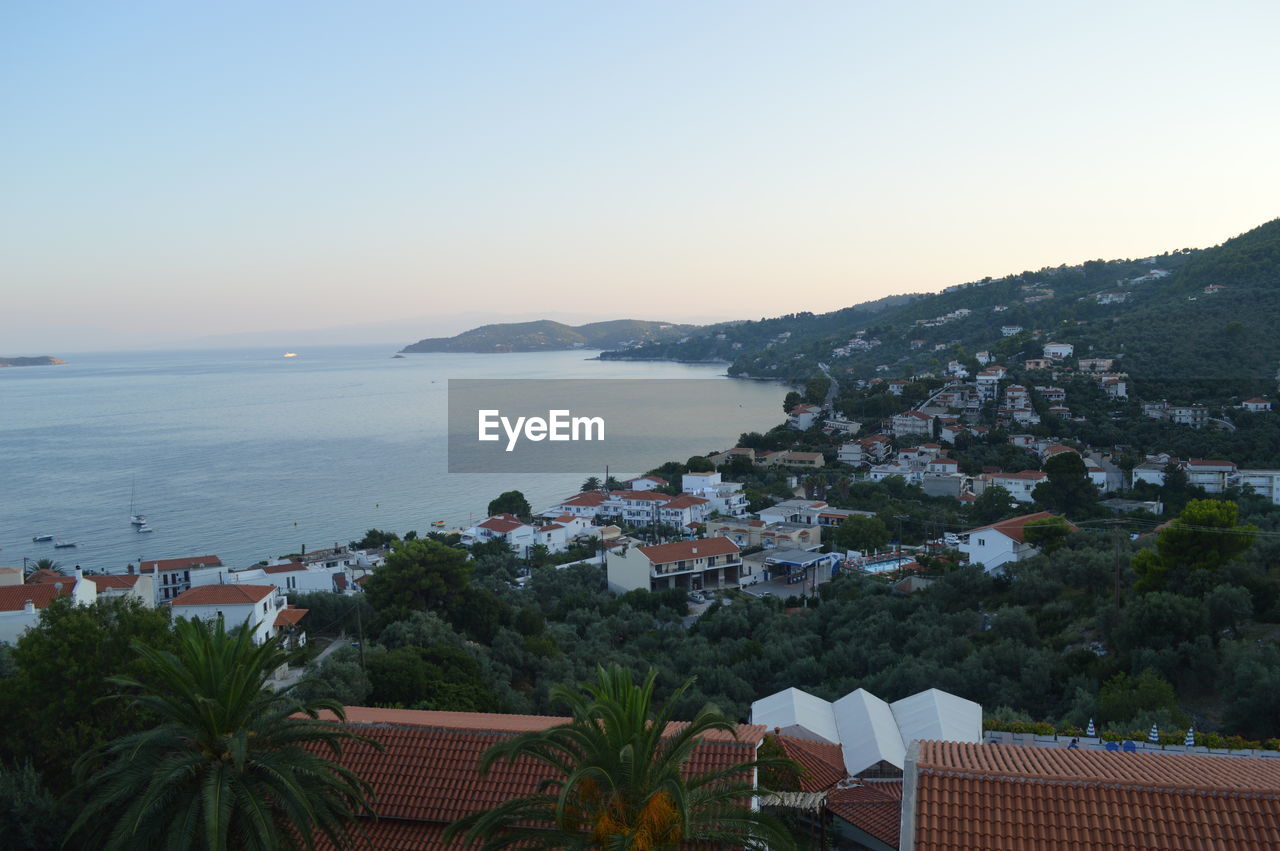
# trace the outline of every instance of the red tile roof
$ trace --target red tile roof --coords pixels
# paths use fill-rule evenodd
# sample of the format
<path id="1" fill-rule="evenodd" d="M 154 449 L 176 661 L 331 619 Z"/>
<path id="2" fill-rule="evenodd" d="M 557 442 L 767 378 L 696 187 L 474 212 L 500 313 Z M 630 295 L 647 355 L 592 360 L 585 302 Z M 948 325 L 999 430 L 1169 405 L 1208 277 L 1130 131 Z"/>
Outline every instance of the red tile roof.
<path id="1" fill-rule="evenodd" d="M 902 781 L 868 781 L 860 785 L 844 789 L 834 789 L 827 796 L 827 809 L 835 815 L 894 848 L 899 847 L 903 786 Z"/>
<path id="2" fill-rule="evenodd" d="M 701 539 L 664 544 L 638 547 L 638 551 L 655 564 L 659 564 L 712 556 L 726 555 L 740 552 L 740 548 L 731 540 L 725 537 L 712 537 L 714 538 Z"/>
<path id="3" fill-rule="evenodd" d="M 612 496 L 621 499 L 648 501 L 659 501 L 666 502 L 674 499 L 671 495 L 654 491 L 619 490 L 612 492 Z"/>
<path id="4" fill-rule="evenodd" d="M 784 734 L 774 734 L 774 738 L 781 747 L 786 757 L 798 763 L 803 768 L 800 780 L 800 790 L 806 792 L 815 792 L 829 789 L 846 776 L 846 772 L 841 747 L 837 745 Z"/>
<path id="5" fill-rule="evenodd" d="M 148 559 L 140 563 L 140 573 L 148 573 L 216 566 L 223 566 L 220 558 L 215 555 L 202 555 L 204 556 L 164 559 Z"/>
<path id="6" fill-rule="evenodd" d="M 608 495 L 598 491 L 589 491 L 577 494 L 565 500 L 560 504 L 563 506 L 579 506 L 596 507 L 608 500 Z"/>
<path id="7" fill-rule="evenodd" d="M 31 573 L 26 579 L 26 584 L 41 584 L 75 582 L 75 578 L 51 569 L 41 568 Z"/>
<path id="8" fill-rule="evenodd" d="M 59 596 L 67 596 L 71 594 L 74 583 L 74 578 L 64 584 L 60 590 L 53 583 L 28 585 L 0 586 L 0 611 L 23 611 L 26 601 L 30 600 L 37 609 L 45 608 L 54 599 Z"/>
<path id="9" fill-rule="evenodd" d="M 136 574 L 122 575 L 99 575 L 85 576 L 85 579 L 91 582 L 96 586 L 99 593 L 107 589 L 129 589 L 135 586 L 140 577 Z"/>
<path id="10" fill-rule="evenodd" d="M 1024 848 L 1123 848 L 1174 851 L 1211 848 L 1272 849 L 1280 846 L 1280 760 L 1157 753 L 1124 753 L 1078 749 L 1025 747 L 1006 745 L 921 742 L 914 810 L 906 815 L 915 832 L 915 849 Z"/>
<path id="11" fill-rule="evenodd" d="M 265 574 L 275 574 L 300 571 L 304 571 L 308 569 L 304 564 L 291 562 L 286 564 L 266 565 L 261 568 Z"/>
<path id="12" fill-rule="evenodd" d="M 661 507 L 664 509 L 680 509 L 708 504 L 710 500 L 703 498 L 686 494 L 682 494 L 667 502 Z"/>
<path id="13" fill-rule="evenodd" d="M 196 587 L 186 591 L 173 600 L 172 605 L 229 605 L 258 603 L 277 592 L 277 587 L 272 585 L 222 584 Z"/>
<path id="14" fill-rule="evenodd" d="M 510 514 L 501 514 L 490 517 L 478 524 L 479 527 L 503 534 L 513 531 L 525 525 L 522 521 Z"/>
<path id="15" fill-rule="evenodd" d="M 376 823 L 361 821 L 372 837 L 387 828 L 391 842 L 374 842 L 376 848 L 435 848 L 436 834 L 428 825 L 442 826 L 462 816 L 534 791 L 540 781 L 548 777 L 545 767 L 525 759 L 512 763 L 499 762 L 482 778 L 477 771 L 478 758 L 493 744 L 522 732 L 541 730 L 570 720 L 559 717 L 345 707 L 348 727 L 382 745 L 381 751 L 369 744 L 345 744 L 341 761 L 373 786 L 372 807 L 379 818 Z M 752 759 L 766 729 L 762 726 L 738 725 L 738 739 L 724 732 L 708 733 L 686 766 L 690 773 L 703 773 Z M 680 724 L 667 728 L 674 733 Z"/>
<path id="16" fill-rule="evenodd" d="M 1025 543 L 1025 527 L 1028 523 L 1058 516 L 1048 512 L 1039 512 L 1031 514 L 1024 515 L 967 531 L 966 535 L 987 530 L 995 530 L 1020 543 Z M 1078 531 L 1078 527 L 1066 520 L 1071 531 Z"/>
<path id="17" fill-rule="evenodd" d="M 279 627 L 297 625 L 310 610 L 290 606 L 285 609 L 280 610 L 277 615 L 274 626 Z"/>

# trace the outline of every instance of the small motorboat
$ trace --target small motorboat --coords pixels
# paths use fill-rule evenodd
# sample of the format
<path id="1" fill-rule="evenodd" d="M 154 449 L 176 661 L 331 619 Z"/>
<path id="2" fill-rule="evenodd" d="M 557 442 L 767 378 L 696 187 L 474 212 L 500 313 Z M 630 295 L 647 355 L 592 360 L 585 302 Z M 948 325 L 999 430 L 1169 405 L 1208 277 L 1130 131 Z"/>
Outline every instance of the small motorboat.
<path id="1" fill-rule="evenodd" d="M 298 357 L 298 354 L 294 352 L 287 352 L 282 356 L 285 358 L 294 358 Z"/>
<path id="2" fill-rule="evenodd" d="M 154 532 L 154 529 L 149 526 L 145 521 L 136 527 L 136 533 L 149 533 Z"/>
<path id="3" fill-rule="evenodd" d="M 54 535 L 38 535 L 33 537 L 33 542 L 50 542 L 54 540 Z"/>
<path id="4" fill-rule="evenodd" d="M 77 542 L 73 541 L 66 541 L 59 539 L 57 539 L 54 544 L 54 548 L 73 548 L 77 547 Z"/>
<path id="5" fill-rule="evenodd" d="M 433 521 L 431 525 L 434 527 L 441 528 L 445 526 L 446 522 L 443 520 L 436 520 L 438 521 Z"/>

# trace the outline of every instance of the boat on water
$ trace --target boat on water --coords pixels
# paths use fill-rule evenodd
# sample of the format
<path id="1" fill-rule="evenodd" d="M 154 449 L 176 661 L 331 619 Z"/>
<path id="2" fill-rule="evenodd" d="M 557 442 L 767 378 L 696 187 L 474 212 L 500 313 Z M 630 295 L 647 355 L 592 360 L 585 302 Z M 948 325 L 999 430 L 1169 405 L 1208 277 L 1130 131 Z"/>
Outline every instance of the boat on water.
<path id="1" fill-rule="evenodd" d="M 32 542 L 50 542 L 54 540 L 54 535 L 38 535 L 33 537 Z"/>
<path id="2" fill-rule="evenodd" d="M 446 522 L 442 520 L 439 520 L 432 522 L 431 526 L 439 528 L 446 526 Z"/>
<path id="3" fill-rule="evenodd" d="M 73 548 L 77 547 L 77 542 L 73 541 L 64 541 L 60 539 L 57 539 L 54 544 L 54 548 Z"/>
<path id="4" fill-rule="evenodd" d="M 151 533 L 156 531 L 152 528 L 144 521 L 144 522 L 137 526 L 136 531 L 138 533 Z"/>
<path id="5" fill-rule="evenodd" d="M 285 358 L 294 358 L 298 356 L 296 352 L 287 352 L 282 356 Z"/>
<path id="6" fill-rule="evenodd" d="M 130 522 L 133 526 L 138 527 L 145 526 L 147 521 L 145 516 L 141 514 L 135 513 L 136 478 L 135 476 L 131 488 L 130 511 Z"/>

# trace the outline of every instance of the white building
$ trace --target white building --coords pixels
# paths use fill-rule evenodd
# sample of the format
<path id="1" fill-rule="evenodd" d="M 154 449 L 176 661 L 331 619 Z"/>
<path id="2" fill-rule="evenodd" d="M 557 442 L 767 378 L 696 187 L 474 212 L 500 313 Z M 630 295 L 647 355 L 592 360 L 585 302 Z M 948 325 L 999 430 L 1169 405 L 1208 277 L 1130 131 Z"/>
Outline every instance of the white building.
<path id="1" fill-rule="evenodd" d="M 1208 493 L 1222 493 L 1229 487 L 1235 484 L 1237 479 L 1237 468 L 1233 462 L 1222 460 L 1190 459 L 1183 464 L 1189 485 L 1202 488 Z"/>
<path id="2" fill-rule="evenodd" d="M 684 473 L 681 485 L 684 494 L 708 500 L 707 513 L 718 513 L 725 516 L 742 517 L 747 513 L 747 500 L 743 484 L 738 482 L 724 482 L 719 472 Z"/>
<path id="3" fill-rule="evenodd" d="M 272 585 L 285 592 L 295 591 L 300 593 L 340 591 L 350 586 L 349 566 L 341 564 L 326 566 L 325 562 L 309 565 L 290 560 L 279 563 L 236 570 L 224 568 L 214 568 L 196 572 L 192 577 L 192 587 L 227 584 Z M 342 581 L 336 577 L 346 577 Z"/>
<path id="4" fill-rule="evenodd" d="M 192 587 L 192 575 L 203 570 L 223 567 L 219 557 L 215 555 L 201 555 L 203 556 L 161 559 L 149 559 L 139 562 L 138 573 L 152 577 L 156 603 L 168 603 Z"/>
<path id="5" fill-rule="evenodd" d="M 675 588 L 693 591 L 737 585 L 742 574 L 743 566 L 739 547 L 728 537 L 715 537 L 648 546 L 624 547 L 621 552 L 610 550 L 608 554 L 607 573 L 609 589 L 619 594 L 639 589 L 661 591 Z"/>
<path id="6" fill-rule="evenodd" d="M 982 564 L 987 572 L 993 572 L 1006 564 L 1016 562 L 1040 553 L 1038 549 L 1026 541 L 1025 528 L 1028 523 L 1054 517 L 1050 512 L 1040 512 L 1018 517 L 970 530 L 962 534 L 959 550 L 967 556 L 971 564 Z M 1071 530 L 1076 531 L 1077 527 L 1068 523 Z"/>
<path id="7" fill-rule="evenodd" d="M 821 406 L 805 403 L 794 406 L 788 413 L 787 422 L 788 427 L 800 430 L 806 430 L 812 427 L 822 414 L 823 410 Z"/>
<path id="8" fill-rule="evenodd" d="M 1255 493 L 1268 499 L 1276 504 L 1280 504 L 1280 470 L 1270 469 L 1239 469 L 1238 474 L 1238 480 L 1241 487 L 1247 485 L 1253 489 Z"/>
<path id="9" fill-rule="evenodd" d="M 232 584 L 201 586 L 182 593 L 172 603 L 173 617 L 197 618 L 208 621 L 222 618 L 228 629 L 247 623 L 257 644 L 262 644 L 289 625 L 285 623 L 277 625 L 278 614 L 286 610 L 286 600 L 275 585 L 255 585 Z M 283 618 L 286 622 L 294 619 L 297 615 Z M 305 614 L 305 610 L 289 609 L 290 612 L 300 612 Z"/>
<path id="10" fill-rule="evenodd" d="M 95 586 L 97 599 L 123 597 L 138 600 L 144 607 L 154 608 L 156 603 L 153 579 L 150 575 L 131 574 L 97 575 L 85 576 L 86 580 Z"/>
<path id="11" fill-rule="evenodd" d="M 512 515 L 504 513 L 490 517 L 463 531 L 461 541 L 465 546 L 497 540 L 504 540 L 520 557 L 527 557 L 529 549 L 537 543 L 536 527 L 525 523 Z"/>
<path id="12" fill-rule="evenodd" d="M 57 597 L 70 597 L 78 605 L 91 605 L 96 598 L 96 586 L 88 581 L 78 572 L 74 575 L 58 577 L 56 581 L 0 586 L 0 641 L 14 646 L 22 634 L 38 623 L 41 611 L 49 606 Z"/>
<path id="13" fill-rule="evenodd" d="M 1069 358 L 1073 356 L 1074 350 L 1073 344 L 1051 342 L 1043 345 L 1043 357 L 1053 360 L 1061 360 Z"/>
<path id="14" fill-rule="evenodd" d="M 1255 413 L 1264 412 L 1272 410 L 1272 403 L 1265 399 L 1257 397 L 1242 402 L 1241 407 L 1246 410 Z"/>
<path id="15" fill-rule="evenodd" d="M 1015 473 L 992 473 L 980 475 L 977 481 L 983 483 L 979 486 L 978 494 L 988 486 L 999 486 L 1005 488 L 1018 503 L 1029 503 L 1035 501 L 1032 492 L 1036 486 L 1047 480 L 1047 474 L 1040 471 L 1022 471 Z"/>

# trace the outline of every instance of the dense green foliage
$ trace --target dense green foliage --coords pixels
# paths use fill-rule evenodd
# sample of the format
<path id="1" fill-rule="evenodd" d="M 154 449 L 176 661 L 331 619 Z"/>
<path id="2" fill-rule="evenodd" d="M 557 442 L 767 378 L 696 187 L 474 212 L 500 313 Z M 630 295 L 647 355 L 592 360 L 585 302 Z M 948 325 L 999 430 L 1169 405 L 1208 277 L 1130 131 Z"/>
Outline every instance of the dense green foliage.
<path id="1" fill-rule="evenodd" d="M 212 625 L 200 620 L 178 620 L 175 652 L 161 651 L 135 641 L 134 648 L 147 665 L 142 679 L 116 678 L 116 683 L 136 693 L 117 700 L 160 720 L 157 724 L 89 750 L 77 764 L 77 774 L 87 801 L 71 830 L 77 847 L 132 848 L 148 846 L 209 849 L 290 847 L 296 834 L 309 846 L 321 834 L 339 848 L 346 844 L 355 814 L 367 811 L 368 784 L 317 751 L 322 744 L 330 754 L 340 754 L 342 742 L 358 738 L 340 723 L 317 720 L 322 709 L 343 717 L 342 705 L 330 700 L 298 701 L 286 690 L 276 691 L 267 681 L 288 656 L 274 639 L 257 646 L 249 629 L 237 628 L 228 634 L 220 618 Z"/>

